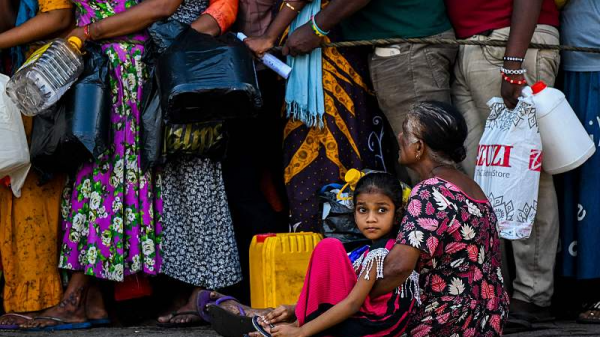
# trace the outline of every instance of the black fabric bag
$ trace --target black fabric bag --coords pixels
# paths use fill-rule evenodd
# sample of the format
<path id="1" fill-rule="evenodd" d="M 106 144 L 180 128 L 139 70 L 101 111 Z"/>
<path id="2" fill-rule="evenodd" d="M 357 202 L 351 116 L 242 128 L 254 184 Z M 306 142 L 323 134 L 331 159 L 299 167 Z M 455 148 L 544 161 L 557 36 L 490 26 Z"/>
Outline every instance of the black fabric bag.
<path id="1" fill-rule="evenodd" d="M 141 144 L 141 152 L 140 161 L 142 172 L 146 172 L 149 169 L 160 165 L 164 163 L 162 152 L 163 134 L 164 126 L 162 109 L 160 105 L 160 99 L 156 82 L 155 68 L 150 64 L 150 76 L 148 80 L 144 85 L 142 97 L 141 108 L 140 138 Z"/>
<path id="2" fill-rule="evenodd" d="M 253 60 L 246 46 L 231 33 L 216 38 L 203 34 L 189 28 L 176 37 L 176 41 L 159 56 L 156 64 L 158 83 L 160 88 L 161 104 L 164 113 L 164 118 L 167 123 L 178 124 L 223 120 L 233 118 L 253 117 L 262 103 Z"/>
<path id="3" fill-rule="evenodd" d="M 42 176 L 40 184 L 48 180 L 56 173 L 74 173 L 81 163 L 92 158 L 96 158 L 106 151 L 109 143 L 111 102 L 110 96 L 108 58 L 102 52 L 99 45 L 92 44 L 85 47 L 87 51 L 84 58 L 84 70 L 82 74 L 65 96 L 48 113 L 39 115 L 34 118 L 30 151 L 32 165 Z"/>

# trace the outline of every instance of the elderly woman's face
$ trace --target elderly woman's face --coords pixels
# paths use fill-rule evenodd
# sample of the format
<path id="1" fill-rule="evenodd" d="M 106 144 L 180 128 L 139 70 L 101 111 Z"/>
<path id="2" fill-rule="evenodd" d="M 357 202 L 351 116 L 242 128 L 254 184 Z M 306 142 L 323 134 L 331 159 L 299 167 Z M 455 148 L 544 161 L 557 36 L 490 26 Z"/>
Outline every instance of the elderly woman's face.
<path id="1" fill-rule="evenodd" d="M 415 142 L 411 142 L 415 139 L 410 133 L 407 126 L 409 121 L 407 119 L 403 124 L 402 128 L 402 132 L 398 135 L 399 149 L 399 163 L 406 166 L 416 162 L 416 149 Z"/>

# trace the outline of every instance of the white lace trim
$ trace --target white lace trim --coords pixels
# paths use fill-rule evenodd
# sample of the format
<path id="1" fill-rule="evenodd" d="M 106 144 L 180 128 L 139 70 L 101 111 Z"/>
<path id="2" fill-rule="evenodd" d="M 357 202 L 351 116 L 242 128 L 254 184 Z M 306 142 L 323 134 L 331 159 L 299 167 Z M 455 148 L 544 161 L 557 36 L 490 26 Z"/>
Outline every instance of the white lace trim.
<path id="1" fill-rule="evenodd" d="M 396 289 L 396 293 L 399 294 L 401 298 L 406 298 L 410 296 L 415 299 L 418 305 L 421 305 L 421 290 L 419 284 L 419 274 L 416 272 L 414 270 L 404 283 L 400 287 Z"/>
<path id="2" fill-rule="evenodd" d="M 383 278 L 383 263 L 385 258 L 389 252 L 389 250 L 385 248 L 379 248 L 369 252 L 366 257 L 356 260 L 354 266 L 355 270 L 357 270 L 357 266 L 360 266 L 361 273 L 364 273 L 364 280 L 370 280 L 370 273 L 374 265 L 376 264 L 376 279 L 380 279 Z M 360 260 L 360 264 L 358 263 Z"/>

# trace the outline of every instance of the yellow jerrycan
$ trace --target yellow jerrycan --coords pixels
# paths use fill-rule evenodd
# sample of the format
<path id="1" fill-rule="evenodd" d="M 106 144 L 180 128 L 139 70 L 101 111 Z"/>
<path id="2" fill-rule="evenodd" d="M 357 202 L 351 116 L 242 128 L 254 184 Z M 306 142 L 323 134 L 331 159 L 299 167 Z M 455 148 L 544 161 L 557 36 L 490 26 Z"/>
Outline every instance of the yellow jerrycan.
<path id="1" fill-rule="evenodd" d="M 263 234 L 254 236 L 249 250 L 251 298 L 251 304 L 253 308 L 263 308 L 276 307 L 283 304 L 296 304 L 301 291 L 311 255 L 315 247 L 322 239 L 322 235 L 308 232 L 294 233 Z"/>

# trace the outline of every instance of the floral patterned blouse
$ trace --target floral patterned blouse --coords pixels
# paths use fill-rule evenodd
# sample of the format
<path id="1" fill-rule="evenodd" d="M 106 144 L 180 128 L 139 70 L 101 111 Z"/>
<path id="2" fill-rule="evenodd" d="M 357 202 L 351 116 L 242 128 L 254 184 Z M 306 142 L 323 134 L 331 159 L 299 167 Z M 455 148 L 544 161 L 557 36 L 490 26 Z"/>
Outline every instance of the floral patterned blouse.
<path id="1" fill-rule="evenodd" d="M 439 178 L 433 178 L 422 182 L 413 189 L 396 243 L 415 247 L 421 251 L 417 269 L 420 273 L 421 299 L 422 305 L 415 310 L 407 331 L 412 336 L 442 336 L 447 337 L 500 336 L 508 313 L 509 298 L 503 287 L 500 246 L 496 225 L 497 219 L 488 200 L 473 200 L 456 186 Z"/>

